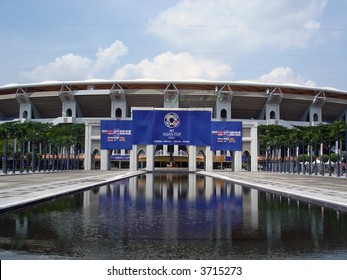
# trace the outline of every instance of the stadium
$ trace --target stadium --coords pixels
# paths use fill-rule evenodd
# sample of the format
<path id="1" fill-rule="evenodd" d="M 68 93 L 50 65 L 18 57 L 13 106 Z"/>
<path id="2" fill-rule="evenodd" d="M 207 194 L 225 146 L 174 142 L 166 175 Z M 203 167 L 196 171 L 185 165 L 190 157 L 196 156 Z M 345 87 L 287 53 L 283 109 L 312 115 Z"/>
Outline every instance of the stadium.
<path id="1" fill-rule="evenodd" d="M 157 168 L 175 167 L 188 169 L 188 171 L 221 169 L 258 171 L 258 153 L 259 149 L 257 127 L 263 124 L 273 124 L 287 127 L 298 126 L 312 126 L 323 123 L 330 123 L 340 119 L 347 123 L 347 92 L 331 88 L 310 87 L 287 84 L 264 84 L 253 82 L 187 81 L 168 81 L 146 80 L 118 81 L 88 80 L 86 81 L 60 82 L 47 82 L 31 84 L 13 84 L 0 87 L 0 123 L 17 120 L 23 122 L 27 120 L 54 124 L 67 123 L 85 123 L 84 170 L 98 169 L 107 170 L 114 168 L 127 168 L 134 170 L 145 168 L 149 171 L 153 171 Z M 166 110 L 172 111 L 206 111 L 211 113 L 211 117 L 214 122 L 242 122 L 242 148 L 238 150 L 213 150 L 207 145 L 176 145 L 136 144 L 130 149 L 101 149 L 101 122 L 105 120 L 132 120 L 135 110 Z"/>

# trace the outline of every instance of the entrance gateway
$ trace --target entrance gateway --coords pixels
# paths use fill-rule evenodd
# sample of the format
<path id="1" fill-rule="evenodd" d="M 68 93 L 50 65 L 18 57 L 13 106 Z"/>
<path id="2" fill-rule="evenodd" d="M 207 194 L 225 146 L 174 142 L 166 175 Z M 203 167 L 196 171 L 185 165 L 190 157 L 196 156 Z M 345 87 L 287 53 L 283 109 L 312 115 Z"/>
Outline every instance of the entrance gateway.
<path id="1" fill-rule="evenodd" d="M 234 164 L 233 169 L 237 171 L 242 169 L 243 125 L 241 121 L 212 120 L 212 109 L 202 108 L 192 108 L 188 109 L 174 108 L 165 108 L 161 109 L 151 108 L 132 108 L 132 119 L 107 119 L 97 122 L 93 121 L 86 123 L 86 148 L 89 148 L 95 143 L 95 136 L 91 134 L 99 126 L 99 140 L 101 152 L 101 169 L 106 170 L 110 169 L 110 161 L 111 151 L 125 151 L 129 156 L 129 169 L 133 171 L 139 169 L 139 154 L 143 151 L 146 155 L 146 170 L 150 172 L 154 172 L 154 155 L 158 152 L 158 148 L 166 152 L 170 151 L 170 159 L 166 166 L 172 166 L 170 161 L 173 160 L 173 156 L 182 155 L 183 148 L 188 159 L 187 167 L 189 171 L 195 172 L 197 167 L 197 152 L 203 152 L 205 161 L 204 168 L 207 171 L 212 171 L 213 167 L 213 156 L 221 153 L 221 151 L 229 151 L 231 155 L 231 160 Z M 88 159 L 86 158 L 86 168 L 88 171 Z M 251 131 L 257 128 L 251 125 Z M 254 146 L 254 142 L 253 144 L 245 146 Z M 86 149 L 86 155 L 89 153 Z"/>

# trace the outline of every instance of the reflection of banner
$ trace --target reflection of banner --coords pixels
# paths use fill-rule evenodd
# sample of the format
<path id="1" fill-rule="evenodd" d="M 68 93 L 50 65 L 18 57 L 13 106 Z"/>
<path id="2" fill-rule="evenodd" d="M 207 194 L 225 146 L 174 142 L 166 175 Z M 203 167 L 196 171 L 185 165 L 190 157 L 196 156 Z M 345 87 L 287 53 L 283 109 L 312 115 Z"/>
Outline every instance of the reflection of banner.
<path id="1" fill-rule="evenodd" d="M 242 151 L 242 122 L 211 122 L 211 150 L 217 150 Z"/>
<path id="2" fill-rule="evenodd" d="M 100 142 L 101 146 L 101 149 L 131 149 L 133 141 L 132 128 L 132 121 L 118 120 L 114 120 L 110 121 L 102 120 L 101 123 L 101 138 Z"/>

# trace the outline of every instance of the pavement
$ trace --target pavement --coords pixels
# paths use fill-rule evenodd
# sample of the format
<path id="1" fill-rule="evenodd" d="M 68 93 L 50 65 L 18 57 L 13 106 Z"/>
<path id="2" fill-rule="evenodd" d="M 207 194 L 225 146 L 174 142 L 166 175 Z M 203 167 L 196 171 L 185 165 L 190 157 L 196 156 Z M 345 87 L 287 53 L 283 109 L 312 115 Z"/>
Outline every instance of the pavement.
<path id="1" fill-rule="evenodd" d="M 268 192 L 285 197 L 290 198 L 307 203 L 314 204 L 319 206 L 331 208 L 340 211 L 347 212 L 347 177 L 324 176 L 297 174 L 280 173 L 258 172 L 229 172 L 221 171 L 207 172 L 203 171 L 198 173 L 203 174 L 203 175 L 226 180 L 245 186 L 248 186 L 259 190 Z"/>
<path id="2" fill-rule="evenodd" d="M 97 186 L 104 185 L 110 182 L 119 180 L 145 173 L 145 171 L 136 171 L 120 170 L 106 171 L 95 170 L 91 171 L 67 171 L 44 173 L 14 174 L 0 175 L 0 214 L 28 206 L 51 199 L 80 191 Z M 330 208 L 341 211 L 347 212 L 347 177 L 319 176 L 312 175 L 257 172 L 241 172 L 219 171 L 210 172 L 200 171 L 198 174 L 226 180 L 242 185 L 247 186 L 297 200 Z"/>
<path id="3" fill-rule="evenodd" d="M 118 180 L 138 175 L 144 173 L 144 171 L 139 171 L 129 172 L 128 170 L 106 171 L 95 170 L 91 171 L 67 171 L 43 173 L 37 173 L 9 174 L 0 176 L 0 214 L 5 213 L 51 199 L 81 191 L 90 188 L 106 184 Z"/>

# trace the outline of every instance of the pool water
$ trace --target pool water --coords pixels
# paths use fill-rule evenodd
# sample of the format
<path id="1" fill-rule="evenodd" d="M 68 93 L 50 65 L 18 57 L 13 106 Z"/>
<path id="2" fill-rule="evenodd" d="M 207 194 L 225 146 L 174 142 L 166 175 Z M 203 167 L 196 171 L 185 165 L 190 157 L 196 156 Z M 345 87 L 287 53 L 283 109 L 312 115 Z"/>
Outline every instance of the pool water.
<path id="1" fill-rule="evenodd" d="M 0 216 L 0 259 L 188 259 L 347 259 L 347 213 L 339 212 L 262 192 L 225 181 L 193 174 L 185 174 L 154 173 L 122 180 L 97 188 Z"/>

